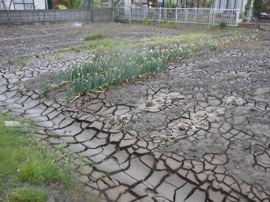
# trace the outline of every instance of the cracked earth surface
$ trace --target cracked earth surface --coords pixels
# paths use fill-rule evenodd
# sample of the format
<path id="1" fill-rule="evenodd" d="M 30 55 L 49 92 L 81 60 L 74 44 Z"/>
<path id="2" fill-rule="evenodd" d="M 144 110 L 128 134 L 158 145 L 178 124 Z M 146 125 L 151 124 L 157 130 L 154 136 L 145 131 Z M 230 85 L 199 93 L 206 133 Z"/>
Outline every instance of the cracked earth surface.
<path id="1" fill-rule="evenodd" d="M 71 103 L 67 103 L 66 93 L 61 89 L 54 90 L 43 97 L 39 90 L 25 87 L 25 82 L 31 83 L 33 77 L 42 75 L 43 73 L 66 69 L 72 63 L 90 59 L 81 53 L 76 55 L 74 59 L 60 61 L 49 64 L 40 59 L 33 67 L 26 66 L 14 71 L 13 68 L 1 69 L 0 108 L 3 113 L 8 111 L 36 121 L 39 131 L 40 138 L 47 141 L 55 148 L 63 147 L 76 153 L 76 155 L 85 157 L 86 165 L 77 169 L 77 177 L 95 193 L 99 194 L 108 201 L 190 201 L 194 202 L 207 201 L 270 201 L 270 106 L 270 48 L 264 44 L 269 39 L 269 34 L 264 32 L 259 37 L 259 41 L 247 43 L 214 52 L 190 56 L 172 61 L 166 71 L 162 71 L 107 88 L 100 92 L 81 97 Z M 22 88 L 22 93 L 17 92 L 16 88 L 20 84 Z"/>

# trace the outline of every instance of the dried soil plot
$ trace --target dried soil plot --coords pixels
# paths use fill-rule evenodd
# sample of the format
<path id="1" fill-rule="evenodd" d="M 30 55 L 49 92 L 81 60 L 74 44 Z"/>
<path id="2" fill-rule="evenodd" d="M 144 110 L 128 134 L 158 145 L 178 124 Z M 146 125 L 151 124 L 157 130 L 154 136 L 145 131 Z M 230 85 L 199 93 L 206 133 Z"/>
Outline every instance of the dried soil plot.
<path id="1" fill-rule="evenodd" d="M 48 71 L 52 72 L 66 68 L 70 63 L 82 61 L 83 53 L 78 53 L 77 57 L 68 60 L 63 59 L 48 65 L 38 65 L 34 68 L 24 68 L 17 72 L 11 70 L 1 71 L 2 76 L 1 85 L 1 110 L 5 111 L 9 106 L 12 112 L 36 120 L 42 134 L 48 133 L 50 137 L 44 136 L 54 148 L 64 147 L 86 158 L 87 164 L 78 170 L 78 176 L 85 182 L 86 186 L 94 190 L 110 201 L 130 201 L 135 200 L 148 201 L 269 201 L 270 191 L 270 157 L 269 144 L 270 140 L 269 115 L 270 70 L 269 48 L 265 46 L 263 37 L 267 37 L 263 32 L 258 42 L 241 44 L 235 47 L 220 50 L 215 52 L 205 53 L 172 61 L 168 69 L 155 74 L 151 74 L 103 89 L 103 91 L 81 97 L 68 104 L 64 88 L 55 89 L 41 98 L 39 92 L 34 87 L 42 77 L 38 77 L 30 82 L 33 76 L 41 75 Z M 22 85 L 22 94 L 16 91 L 16 83 L 24 84 L 25 80 L 32 88 L 27 89 Z"/>

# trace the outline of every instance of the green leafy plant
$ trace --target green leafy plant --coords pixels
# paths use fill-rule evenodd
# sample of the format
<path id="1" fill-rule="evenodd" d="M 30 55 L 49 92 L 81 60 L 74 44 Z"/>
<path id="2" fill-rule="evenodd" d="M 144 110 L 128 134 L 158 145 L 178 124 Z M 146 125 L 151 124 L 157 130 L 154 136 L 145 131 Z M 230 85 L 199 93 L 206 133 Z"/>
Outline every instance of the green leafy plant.
<path id="1" fill-rule="evenodd" d="M 81 5 L 81 0 L 68 0 L 67 6 L 69 9 L 76 8 L 80 8 L 81 7 L 80 3 Z"/>
<path id="2" fill-rule="evenodd" d="M 223 21 L 219 23 L 219 28 L 222 29 L 227 29 L 227 25 L 225 21 Z"/>
<path id="3" fill-rule="evenodd" d="M 252 0 L 248 0 L 245 6 L 245 9 L 243 14 L 245 15 L 243 16 L 247 16 L 249 9 L 250 11 Z"/>
<path id="4" fill-rule="evenodd" d="M 65 5 L 61 4 L 59 4 L 55 6 L 56 8 L 61 9 L 68 9 Z"/>
<path id="5" fill-rule="evenodd" d="M 254 10 L 253 9 L 253 14 L 255 17 L 259 17 L 260 14 L 263 10 L 263 0 L 254 0 L 253 4 Z"/>
<path id="6" fill-rule="evenodd" d="M 17 86 L 16 90 L 18 93 L 22 93 L 22 90 L 20 86 Z"/>
<path id="7" fill-rule="evenodd" d="M 155 38 L 146 39 L 138 41 L 138 43 L 147 43 L 154 42 L 153 45 L 149 45 L 147 50 L 142 53 L 139 51 L 134 51 L 123 49 L 112 49 L 108 51 L 103 49 L 100 49 L 95 52 L 90 62 L 84 62 L 70 66 L 65 73 L 59 72 L 56 75 L 51 81 L 47 81 L 43 85 L 43 91 L 46 92 L 52 87 L 59 87 L 64 83 L 68 84 L 67 97 L 69 101 L 93 91 L 99 90 L 105 87 L 113 85 L 122 82 L 126 82 L 132 78 L 141 76 L 153 72 L 166 69 L 168 64 L 168 61 L 172 59 L 185 56 L 190 53 L 195 54 L 199 53 L 205 50 L 208 51 L 216 50 L 217 48 L 248 40 L 252 40 L 257 37 L 253 35 L 249 36 L 240 35 L 238 31 L 232 33 L 225 33 L 221 35 L 214 35 L 211 37 L 204 38 L 204 35 L 191 35 L 185 36 L 183 35 L 179 38 L 172 37 L 169 39 L 163 37 L 161 41 Z M 65 78 L 61 77 L 66 74 Z"/>
<path id="8" fill-rule="evenodd" d="M 147 18 L 148 17 L 144 17 L 144 19 L 142 20 L 138 20 L 138 24 L 139 23 L 143 25 L 147 25 L 151 23 L 150 22 Z"/>

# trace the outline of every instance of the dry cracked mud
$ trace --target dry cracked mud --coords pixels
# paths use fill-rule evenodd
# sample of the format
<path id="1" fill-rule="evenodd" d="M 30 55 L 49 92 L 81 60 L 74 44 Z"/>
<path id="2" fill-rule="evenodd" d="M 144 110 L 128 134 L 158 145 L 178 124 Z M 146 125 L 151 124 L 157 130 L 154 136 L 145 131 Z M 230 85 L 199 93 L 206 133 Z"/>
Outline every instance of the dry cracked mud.
<path id="1" fill-rule="evenodd" d="M 270 97 L 270 48 L 266 44 L 270 39 L 269 32 L 261 32 L 258 41 L 245 43 L 213 52 L 203 53 L 171 61 L 167 70 L 159 72 L 106 88 L 102 92 L 92 93 L 68 103 L 64 88 L 56 89 L 43 96 L 35 86 L 45 72 L 53 72 L 66 69 L 69 64 L 86 60 L 85 53 L 74 54 L 74 58 L 48 63 L 39 58 L 33 67 L 26 66 L 14 71 L 10 66 L 1 70 L 0 108 L 3 113 L 10 111 L 15 114 L 35 120 L 39 129 L 40 138 L 49 142 L 53 148 L 63 147 L 76 153 L 76 155 L 85 157 L 86 165 L 77 170 L 77 175 L 93 193 L 98 194 L 108 201 L 173 201 L 177 202 L 188 201 L 227 201 L 270 201 Z M 22 89 L 22 94 L 15 90 L 19 84 Z"/>

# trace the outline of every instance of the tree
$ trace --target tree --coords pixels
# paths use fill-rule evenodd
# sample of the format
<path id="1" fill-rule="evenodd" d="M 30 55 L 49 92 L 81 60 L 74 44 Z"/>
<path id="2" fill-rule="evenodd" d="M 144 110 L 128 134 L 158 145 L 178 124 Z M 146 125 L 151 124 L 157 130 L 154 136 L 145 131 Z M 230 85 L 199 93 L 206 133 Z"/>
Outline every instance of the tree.
<path id="1" fill-rule="evenodd" d="M 254 0 L 254 1 L 253 5 L 254 9 L 253 13 L 255 17 L 259 17 L 260 14 L 263 10 L 263 0 Z"/>
<path id="2" fill-rule="evenodd" d="M 8 7 L 5 2 L 3 1 L 5 0 L 1 0 L 1 2 L 3 6 L 4 10 L 6 10 L 7 11 L 8 23 L 10 26 L 10 16 L 9 12 L 11 8 L 11 6 L 13 2 L 13 0 L 10 0 Z"/>
<path id="3" fill-rule="evenodd" d="M 69 9 L 76 8 L 80 8 L 81 6 L 81 0 L 68 0 L 67 6 Z"/>

